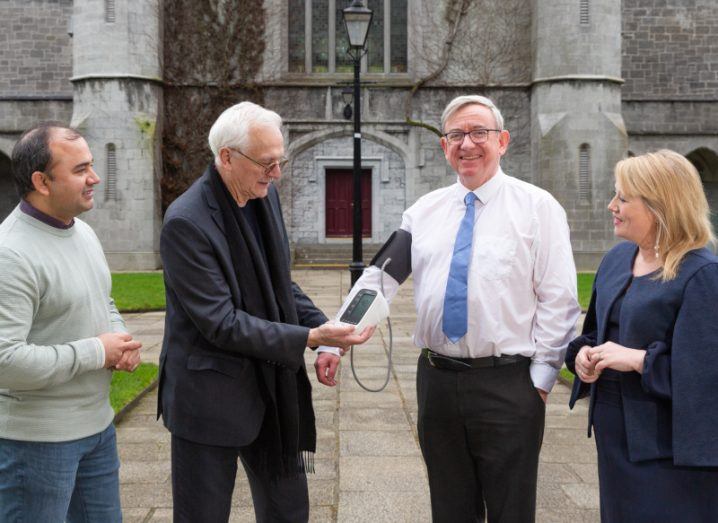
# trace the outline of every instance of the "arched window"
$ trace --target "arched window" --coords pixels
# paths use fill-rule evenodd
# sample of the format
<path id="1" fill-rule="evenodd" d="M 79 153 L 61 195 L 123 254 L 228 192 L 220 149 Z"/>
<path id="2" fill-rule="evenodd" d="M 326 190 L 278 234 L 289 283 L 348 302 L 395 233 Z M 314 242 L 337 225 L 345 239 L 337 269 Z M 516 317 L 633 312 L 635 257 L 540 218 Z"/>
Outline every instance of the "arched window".
<path id="1" fill-rule="evenodd" d="M 579 0 L 580 3 L 579 8 L 579 16 L 581 25 L 589 25 L 589 0 Z"/>
<path id="2" fill-rule="evenodd" d="M 590 145 L 583 143 L 579 149 L 579 161 L 578 184 L 578 198 L 582 201 L 590 201 L 591 197 L 591 183 L 590 160 Z"/>
<path id="3" fill-rule="evenodd" d="M 116 150 L 116 146 L 112 143 L 108 143 L 106 147 L 106 164 L 105 187 L 105 201 L 117 201 L 118 197 L 117 192 L 117 171 Z"/>
<path id="4" fill-rule="evenodd" d="M 288 67 L 290 72 L 307 73 L 352 73 L 352 60 L 346 53 L 348 42 L 342 10 L 348 3 L 341 0 L 288 0 Z M 405 73 L 407 69 L 407 0 L 368 0 L 365 5 L 374 12 L 367 40 L 366 71 L 372 73 Z"/>
<path id="5" fill-rule="evenodd" d="M 105 21 L 108 23 L 115 23 L 115 0 L 105 0 Z"/>

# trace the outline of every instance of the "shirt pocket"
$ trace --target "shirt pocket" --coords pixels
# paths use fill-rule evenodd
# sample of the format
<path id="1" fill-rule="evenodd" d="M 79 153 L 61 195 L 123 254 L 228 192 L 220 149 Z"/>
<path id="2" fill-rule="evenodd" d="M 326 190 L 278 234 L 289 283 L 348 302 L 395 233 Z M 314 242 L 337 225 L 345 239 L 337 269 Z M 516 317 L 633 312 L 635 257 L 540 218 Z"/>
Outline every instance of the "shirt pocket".
<path id="1" fill-rule="evenodd" d="M 507 278 L 511 273 L 516 259 L 517 245 L 517 241 L 510 238 L 500 236 L 482 235 L 477 238 L 476 244 L 473 250 L 473 260 L 474 268 L 478 276 L 485 280 L 501 280 Z"/>

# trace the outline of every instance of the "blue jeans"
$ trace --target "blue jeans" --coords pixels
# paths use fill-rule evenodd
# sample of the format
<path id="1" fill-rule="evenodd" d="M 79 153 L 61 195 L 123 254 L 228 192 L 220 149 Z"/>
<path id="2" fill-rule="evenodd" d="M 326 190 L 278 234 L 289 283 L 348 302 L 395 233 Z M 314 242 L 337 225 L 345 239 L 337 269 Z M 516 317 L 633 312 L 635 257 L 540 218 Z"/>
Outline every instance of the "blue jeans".
<path id="1" fill-rule="evenodd" d="M 111 423 L 108 428 L 98 434 L 77 440 L 56 443 L 19 441 L 0 438 L 0 523 L 31 522 L 94 522 L 110 523 L 122 521 L 119 491 L 119 460 L 116 444 L 115 428 Z"/>

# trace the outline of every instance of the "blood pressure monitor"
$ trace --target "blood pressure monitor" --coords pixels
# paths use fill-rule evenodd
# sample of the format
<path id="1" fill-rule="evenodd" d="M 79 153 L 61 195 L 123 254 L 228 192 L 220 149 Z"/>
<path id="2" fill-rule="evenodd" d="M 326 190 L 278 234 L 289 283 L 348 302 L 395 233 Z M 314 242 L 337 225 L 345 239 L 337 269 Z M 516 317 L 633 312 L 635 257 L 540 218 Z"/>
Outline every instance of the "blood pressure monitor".
<path id="1" fill-rule="evenodd" d="M 382 293 L 371 289 L 361 289 L 356 294 L 341 315 L 339 319 L 340 323 L 351 325 L 355 325 L 355 333 L 361 333 L 366 327 L 376 325 L 385 319 L 389 314 L 389 307 L 387 302 Z"/>

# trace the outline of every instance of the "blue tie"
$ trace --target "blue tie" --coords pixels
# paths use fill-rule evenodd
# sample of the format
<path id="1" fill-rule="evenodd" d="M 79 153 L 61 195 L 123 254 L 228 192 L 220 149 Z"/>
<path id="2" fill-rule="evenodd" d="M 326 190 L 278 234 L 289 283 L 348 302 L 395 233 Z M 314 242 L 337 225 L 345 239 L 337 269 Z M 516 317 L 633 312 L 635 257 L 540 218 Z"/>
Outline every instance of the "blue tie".
<path id="1" fill-rule="evenodd" d="M 452 343 L 456 343 L 467 333 L 467 288 L 468 268 L 471 256 L 475 210 L 474 203 L 477 197 L 472 191 L 465 195 L 466 211 L 461 223 L 456 237 L 445 294 L 443 316 L 442 330 Z"/>

